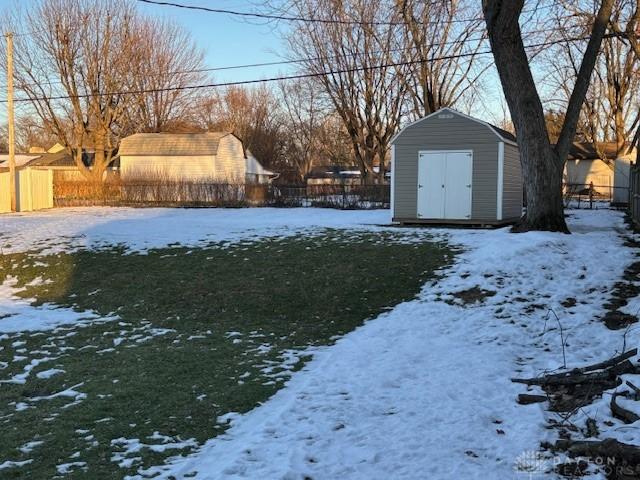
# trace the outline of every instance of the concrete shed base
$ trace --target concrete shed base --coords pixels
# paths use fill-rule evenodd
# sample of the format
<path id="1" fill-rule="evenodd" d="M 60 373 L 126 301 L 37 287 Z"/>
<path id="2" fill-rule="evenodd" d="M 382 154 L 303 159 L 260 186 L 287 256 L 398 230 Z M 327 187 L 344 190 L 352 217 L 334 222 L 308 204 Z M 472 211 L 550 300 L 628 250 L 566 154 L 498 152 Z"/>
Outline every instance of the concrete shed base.
<path id="1" fill-rule="evenodd" d="M 496 228 L 514 224 L 520 219 L 518 218 L 514 218 L 499 220 L 476 220 L 472 219 L 466 220 L 421 219 L 411 218 L 397 218 L 393 217 L 392 222 L 401 224 L 402 225 L 414 225 L 435 226 L 452 227 L 450 226 L 465 227 Z"/>

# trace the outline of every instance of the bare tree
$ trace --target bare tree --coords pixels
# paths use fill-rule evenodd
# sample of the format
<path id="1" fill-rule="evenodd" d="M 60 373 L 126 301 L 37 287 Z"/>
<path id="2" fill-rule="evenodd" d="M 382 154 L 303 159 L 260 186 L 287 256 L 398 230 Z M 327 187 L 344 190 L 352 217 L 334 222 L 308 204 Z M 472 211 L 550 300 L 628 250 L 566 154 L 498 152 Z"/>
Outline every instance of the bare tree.
<path id="1" fill-rule="evenodd" d="M 536 84 L 531 73 L 530 62 L 524 47 L 519 21 L 525 0 L 513 0 L 506 2 L 499 0 L 483 0 L 483 9 L 494 58 L 506 99 L 517 134 L 527 199 L 527 213 L 515 227 L 514 231 L 543 230 L 568 232 L 563 212 L 562 189 L 562 176 L 565 162 L 575 135 L 577 124 L 593 71 L 610 18 L 614 0 L 603 0 L 593 23 L 588 44 L 582 57 L 570 98 L 564 113 L 564 120 L 558 141 L 554 147 L 550 143 L 543 110 Z"/>
<path id="2" fill-rule="evenodd" d="M 170 21 L 153 18 L 140 18 L 138 22 L 136 48 L 132 51 L 133 57 L 127 60 L 127 67 L 130 73 L 127 77 L 127 88 L 131 91 L 137 92 L 127 101 L 126 118 L 121 130 L 125 134 L 141 131 L 148 132 L 157 132 L 181 130 L 185 121 L 201 98 L 197 91 L 185 87 L 204 83 L 207 77 L 204 72 L 203 53 L 196 46 L 188 33 L 178 25 Z"/>
<path id="3" fill-rule="evenodd" d="M 626 26 L 622 22 L 622 18 L 615 16 L 611 21 L 611 29 L 629 42 L 630 47 L 639 59 L 640 57 L 640 1 L 636 0 L 623 0 L 621 10 L 626 10 L 630 13 L 627 17 Z"/>
<path id="4" fill-rule="evenodd" d="M 405 61 L 401 67 L 397 68 L 399 79 L 405 87 L 414 117 L 425 116 L 447 106 L 453 106 L 466 95 L 470 97 L 479 86 L 479 81 L 482 75 L 489 67 L 489 63 L 480 61 L 481 56 L 477 55 L 482 45 L 484 30 L 476 2 L 465 0 L 453 0 L 445 2 L 427 2 L 420 0 L 398 0 L 397 5 L 398 15 L 404 24 L 399 33 L 396 49 L 402 52 Z"/>
<path id="5" fill-rule="evenodd" d="M 310 80 L 302 80 L 280 84 L 280 96 L 285 119 L 284 126 L 286 133 L 286 142 L 285 161 L 288 167 L 292 167 L 302 182 L 309 173 L 314 164 L 318 162 L 321 149 L 320 138 L 321 130 L 328 113 L 317 84 Z"/>
<path id="6" fill-rule="evenodd" d="M 634 42 L 624 39 L 622 33 L 618 36 L 610 36 L 603 39 L 601 53 L 598 57 L 579 123 L 587 139 L 594 144 L 600 156 L 606 160 L 611 160 L 630 152 L 633 147 L 632 140 L 640 125 L 640 78 L 636 73 L 640 66 L 640 61 L 629 44 Z M 563 10 L 572 12 L 568 20 L 566 15 L 557 19 L 558 26 L 557 30 L 564 41 L 553 53 L 547 62 L 550 67 L 553 89 L 556 93 L 553 99 L 562 108 L 566 107 L 570 97 L 573 80 L 579 68 L 578 62 L 586 47 L 586 41 L 568 41 L 573 37 L 587 34 L 594 17 L 593 2 L 581 1 L 567 3 Z M 611 17 L 611 25 L 630 24 L 639 1 L 615 0 Z M 607 159 L 605 150 L 598 147 L 601 142 L 616 143 L 614 157 Z"/>
<path id="7" fill-rule="evenodd" d="M 30 35 L 18 37 L 15 50 L 16 88 L 24 93 L 47 129 L 58 136 L 73 155 L 79 169 L 89 178 L 99 180 L 110 162 L 116 141 L 111 128 L 121 120 L 124 110 L 122 90 L 126 85 L 126 61 L 134 47 L 135 12 L 127 2 L 118 0 L 41 0 L 17 20 L 23 29 L 30 31 Z M 87 168 L 81 160 L 85 145 L 96 151 L 92 169 Z"/>
<path id="8" fill-rule="evenodd" d="M 15 138 L 16 150 L 23 153 L 28 153 L 30 149 L 34 148 L 46 150 L 58 142 L 58 138 L 44 127 L 40 119 L 34 116 L 26 115 L 21 115 L 16 120 Z M 3 125 L 0 129 L 0 138 L 3 138 L 5 143 L 0 140 L 0 145 L 4 146 L 5 150 L 0 146 L 0 151 L 5 151 L 7 147 L 6 143 L 8 136 L 7 129 L 7 125 Z"/>
<path id="9" fill-rule="evenodd" d="M 391 137 L 397 131 L 401 116 L 404 97 L 404 86 L 398 79 L 398 71 L 394 66 L 402 55 L 394 50 L 399 27 L 382 23 L 396 17 L 395 8 L 387 2 L 371 2 L 367 0 L 293 0 L 288 7 L 299 16 L 343 20 L 343 23 L 301 23 L 291 31 L 288 41 L 292 52 L 297 56 L 307 58 L 303 65 L 305 71 L 316 76 L 337 114 L 341 119 L 350 139 L 355 160 L 362 173 L 363 181 L 382 180 Z"/>
<path id="10" fill-rule="evenodd" d="M 268 168 L 279 161 L 284 142 L 282 137 L 280 113 L 275 95 L 267 86 L 263 85 L 255 89 L 251 89 L 233 86 L 220 93 L 216 93 L 200 102 L 200 107 L 197 114 L 198 120 L 202 128 L 209 131 L 216 130 L 230 131 L 242 139 L 245 147 L 250 150 L 263 165 Z"/>
<path id="11" fill-rule="evenodd" d="M 319 156 L 321 160 L 332 165 L 353 166 L 353 152 L 351 140 L 340 117 L 335 112 L 331 112 L 325 117 L 318 133 L 320 141 L 320 149 Z"/>
<path id="12" fill-rule="evenodd" d="M 635 56 L 637 62 L 640 63 L 640 0 L 622 0 L 623 6 L 619 9 L 627 13 L 626 18 L 626 26 L 624 23 L 625 15 L 613 16 L 611 23 L 611 29 L 618 34 L 619 38 L 625 39 Z M 628 145 L 627 154 L 640 147 L 640 115 L 637 115 L 635 122 L 635 132 Z M 637 68 L 634 74 L 637 80 Z M 640 106 L 635 107 L 640 109 Z"/>
<path id="13" fill-rule="evenodd" d="M 5 28 L 28 31 L 29 35 L 17 36 L 15 50 L 16 90 L 29 100 L 30 112 L 40 119 L 45 130 L 56 136 L 74 158 L 77 166 L 88 179 L 100 181 L 112 160 L 121 136 L 137 131 L 159 131 L 178 118 L 189 107 L 190 95 L 178 89 L 200 76 L 199 72 L 175 73 L 179 71 L 198 69 L 203 58 L 183 31 L 169 22 L 148 19 L 137 12 L 128 0 L 39 0 L 27 10 L 14 10 L 5 23 Z M 95 151 L 93 163 L 90 167 L 83 163 L 83 150 Z M 174 87 L 172 91 L 155 91 Z"/>

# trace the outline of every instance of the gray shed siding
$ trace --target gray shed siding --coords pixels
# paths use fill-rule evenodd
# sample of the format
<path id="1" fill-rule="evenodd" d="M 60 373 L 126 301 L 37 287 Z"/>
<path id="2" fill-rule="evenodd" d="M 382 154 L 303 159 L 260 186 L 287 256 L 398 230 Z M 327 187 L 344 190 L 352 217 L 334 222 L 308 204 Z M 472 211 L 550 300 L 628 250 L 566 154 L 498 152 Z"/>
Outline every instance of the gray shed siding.
<path id="1" fill-rule="evenodd" d="M 522 214 L 523 194 L 523 185 L 519 151 L 517 147 L 510 144 L 505 144 L 504 148 L 503 203 L 503 219 L 515 219 L 520 218 Z"/>
<path id="2" fill-rule="evenodd" d="M 394 208 L 393 217 L 400 219 L 417 219 L 417 202 L 418 152 L 422 150 L 473 150 L 472 195 L 472 220 L 497 220 L 498 147 L 499 137 L 488 127 L 447 110 L 446 114 L 453 113 L 453 118 L 438 118 L 437 114 L 408 127 L 395 139 L 394 180 Z"/>

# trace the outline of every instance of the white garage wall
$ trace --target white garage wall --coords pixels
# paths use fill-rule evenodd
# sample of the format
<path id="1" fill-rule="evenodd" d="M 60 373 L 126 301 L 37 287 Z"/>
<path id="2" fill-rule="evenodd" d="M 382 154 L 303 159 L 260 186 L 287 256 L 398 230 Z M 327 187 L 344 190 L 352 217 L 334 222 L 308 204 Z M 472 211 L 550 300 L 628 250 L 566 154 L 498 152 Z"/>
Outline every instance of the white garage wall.
<path id="1" fill-rule="evenodd" d="M 588 184 L 593 182 L 596 191 L 605 194 L 609 194 L 613 183 L 613 168 L 607 165 L 604 161 L 598 160 L 567 160 L 565 167 L 565 181 L 570 184 Z"/>
<path id="2" fill-rule="evenodd" d="M 216 156 L 215 169 L 216 173 L 219 178 L 224 178 L 231 182 L 244 182 L 246 171 L 246 161 L 243 146 L 239 139 L 232 135 L 228 135 L 219 140 L 218 151 Z"/>
<path id="3" fill-rule="evenodd" d="M 216 172 L 214 166 L 215 160 L 215 156 L 211 155 L 205 156 L 153 156 L 122 156 L 120 160 L 120 171 L 122 180 L 143 179 L 155 179 L 189 181 L 211 181 L 216 180 Z"/>

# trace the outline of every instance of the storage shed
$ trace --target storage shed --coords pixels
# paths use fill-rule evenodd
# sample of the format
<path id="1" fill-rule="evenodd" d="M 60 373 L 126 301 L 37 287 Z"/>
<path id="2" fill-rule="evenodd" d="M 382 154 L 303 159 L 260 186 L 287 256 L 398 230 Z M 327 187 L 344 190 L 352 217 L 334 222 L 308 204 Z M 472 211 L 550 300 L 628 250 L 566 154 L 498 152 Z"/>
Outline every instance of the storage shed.
<path id="1" fill-rule="evenodd" d="M 444 108 L 405 127 L 392 139 L 391 190 L 392 218 L 394 222 L 409 223 L 502 225 L 514 222 L 522 216 L 523 188 L 519 150 L 513 134 L 480 120 L 468 116 L 449 108 Z"/>

